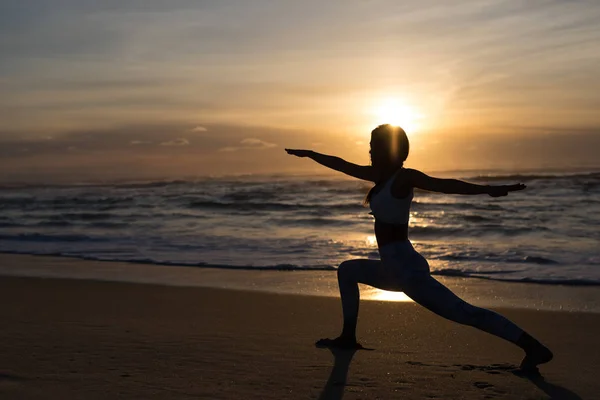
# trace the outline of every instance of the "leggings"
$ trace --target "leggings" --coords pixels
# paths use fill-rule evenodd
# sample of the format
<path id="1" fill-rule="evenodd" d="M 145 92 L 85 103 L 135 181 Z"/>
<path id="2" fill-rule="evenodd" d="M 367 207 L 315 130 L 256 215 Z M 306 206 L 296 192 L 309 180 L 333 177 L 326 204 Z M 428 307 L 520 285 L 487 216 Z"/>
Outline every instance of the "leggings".
<path id="1" fill-rule="evenodd" d="M 345 261 L 338 267 L 338 279 L 345 324 L 349 322 L 355 327 L 358 311 L 359 295 L 358 282 L 381 289 L 392 291 L 401 291 L 417 303 L 438 315 L 461 324 L 468 325 L 515 343 L 524 331 L 506 318 L 492 311 L 474 306 L 464 301 L 431 276 L 428 263 L 423 256 L 416 252 L 409 241 L 390 243 L 380 249 L 381 260 L 358 259 Z"/>

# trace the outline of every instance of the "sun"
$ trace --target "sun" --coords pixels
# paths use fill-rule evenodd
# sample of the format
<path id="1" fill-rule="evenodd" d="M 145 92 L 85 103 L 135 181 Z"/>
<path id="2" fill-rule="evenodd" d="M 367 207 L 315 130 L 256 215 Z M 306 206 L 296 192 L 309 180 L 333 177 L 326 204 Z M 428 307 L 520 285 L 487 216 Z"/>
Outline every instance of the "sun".
<path id="1" fill-rule="evenodd" d="M 417 133 L 421 127 L 421 123 L 423 116 L 416 108 L 408 104 L 407 102 L 397 98 L 386 98 L 376 103 L 372 108 L 371 113 L 374 125 L 389 124 L 402 127 L 406 132 L 412 134 Z"/>

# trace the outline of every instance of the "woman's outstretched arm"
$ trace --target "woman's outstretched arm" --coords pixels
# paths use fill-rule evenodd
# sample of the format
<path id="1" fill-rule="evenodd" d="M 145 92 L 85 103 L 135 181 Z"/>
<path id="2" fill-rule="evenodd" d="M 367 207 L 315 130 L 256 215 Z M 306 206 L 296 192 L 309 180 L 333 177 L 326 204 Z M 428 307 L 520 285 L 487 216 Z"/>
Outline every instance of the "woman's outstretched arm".
<path id="1" fill-rule="evenodd" d="M 416 187 L 424 190 L 449 194 L 459 194 L 468 195 L 487 194 L 493 197 L 507 196 L 509 192 L 514 191 L 522 190 L 526 188 L 525 184 L 503 185 L 482 185 L 474 184 L 455 179 L 443 179 L 431 177 L 419 171 L 411 169 L 407 169 L 408 178 L 413 187 Z"/>
<path id="2" fill-rule="evenodd" d="M 351 163 L 339 157 L 322 154 L 309 150 L 289 149 L 285 149 L 288 154 L 297 156 L 298 157 L 307 157 L 324 166 L 329 168 L 359 179 L 375 182 L 377 178 L 372 166 L 363 166 Z"/>

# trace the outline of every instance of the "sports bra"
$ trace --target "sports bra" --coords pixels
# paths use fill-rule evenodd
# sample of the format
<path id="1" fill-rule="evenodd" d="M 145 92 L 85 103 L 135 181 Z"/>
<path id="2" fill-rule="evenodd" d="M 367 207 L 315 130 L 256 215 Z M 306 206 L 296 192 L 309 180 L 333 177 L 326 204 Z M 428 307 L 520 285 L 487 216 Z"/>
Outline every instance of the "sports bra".
<path id="1" fill-rule="evenodd" d="M 371 214 L 379 221 L 391 224 L 407 224 L 409 220 L 410 207 L 413 197 L 413 190 L 411 187 L 409 194 L 405 197 L 401 198 L 397 198 L 392 195 L 391 190 L 392 185 L 396 177 L 400 170 L 398 170 L 385 184 L 383 188 L 373 195 L 370 201 Z"/>

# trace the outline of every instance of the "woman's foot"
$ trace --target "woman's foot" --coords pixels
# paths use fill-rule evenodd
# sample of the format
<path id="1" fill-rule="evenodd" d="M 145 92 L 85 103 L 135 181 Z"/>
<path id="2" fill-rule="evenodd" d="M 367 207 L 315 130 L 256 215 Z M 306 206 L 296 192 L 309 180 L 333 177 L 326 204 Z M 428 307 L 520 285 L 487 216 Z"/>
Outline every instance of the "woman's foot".
<path id="1" fill-rule="evenodd" d="M 355 338 L 346 337 L 340 336 L 340 337 L 333 339 L 326 338 L 318 340 L 315 344 L 318 347 L 331 348 L 351 350 L 363 349 L 363 346 L 357 342 Z"/>
<path id="2" fill-rule="evenodd" d="M 552 360 L 553 354 L 550 350 L 535 339 L 526 333 L 524 333 L 517 344 L 525 350 L 526 354 L 520 365 L 520 369 L 524 371 L 536 371 L 538 365 L 546 363 Z"/>
<path id="3" fill-rule="evenodd" d="M 548 348 L 540 344 L 539 343 L 539 347 L 526 352 L 526 355 L 522 361 L 520 367 L 521 370 L 526 371 L 536 370 L 538 365 L 546 363 L 552 360 L 553 354 Z"/>

